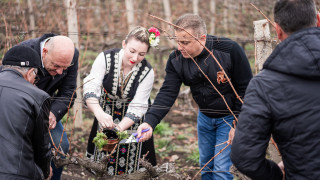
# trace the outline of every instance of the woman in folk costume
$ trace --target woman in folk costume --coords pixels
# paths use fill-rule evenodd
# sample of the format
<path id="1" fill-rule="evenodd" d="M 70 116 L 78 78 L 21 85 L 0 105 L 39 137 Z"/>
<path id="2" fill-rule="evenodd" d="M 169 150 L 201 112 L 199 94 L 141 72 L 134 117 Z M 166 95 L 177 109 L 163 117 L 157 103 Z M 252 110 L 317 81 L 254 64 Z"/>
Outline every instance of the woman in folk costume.
<path id="1" fill-rule="evenodd" d="M 151 66 L 147 61 L 145 57 L 150 47 L 158 43 L 159 32 L 154 28 L 146 29 L 142 27 L 135 27 L 127 36 L 122 43 L 122 49 L 110 49 L 100 53 L 95 60 L 90 73 L 84 80 L 84 99 L 86 104 L 90 111 L 94 113 L 95 117 L 93 125 L 88 142 L 87 153 L 87 157 L 97 161 L 101 159 L 106 153 L 98 149 L 92 142 L 98 131 L 105 128 L 110 129 L 116 128 L 121 131 L 127 130 L 136 130 L 143 121 L 146 112 L 148 108 L 150 92 L 151 92 L 154 80 L 154 72 Z M 138 162 L 138 158 L 149 152 L 146 157 L 152 165 L 156 165 L 154 146 L 153 139 L 142 143 L 119 144 L 113 154 L 112 154 L 107 166 L 107 175 L 129 174 L 137 170 L 139 166 Z"/>

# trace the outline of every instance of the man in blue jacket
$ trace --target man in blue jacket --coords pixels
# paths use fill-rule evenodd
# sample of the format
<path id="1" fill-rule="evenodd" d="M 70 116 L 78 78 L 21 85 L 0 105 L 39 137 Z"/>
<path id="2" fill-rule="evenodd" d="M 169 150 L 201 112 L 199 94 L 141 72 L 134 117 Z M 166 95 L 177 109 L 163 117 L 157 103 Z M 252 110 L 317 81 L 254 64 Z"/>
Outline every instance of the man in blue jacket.
<path id="1" fill-rule="evenodd" d="M 289 180 L 320 179 L 320 155 L 319 151 L 320 147 L 320 98 L 319 94 L 320 90 L 320 28 L 320 17 L 317 13 L 314 0 L 277 0 L 274 9 L 274 16 L 278 38 L 282 41 L 275 49 L 265 63 L 262 71 L 255 77 L 251 80 L 246 92 L 244 101 L 232 145 L 231 159 L 235 166 L 242 172 L 253 179 L 262 180 L 282 180 L 283 177 Z M 268 146 L 271 135 L 277 143 L 283 159 L 283 165 L 279 164 L 279 166 L 273 161 L 266 159 L 266 150 Z"/>
<path id="2" fill-rule="evenodd" d="M 41 58 L 42 64 L 41 68 L 45 75 L 39 75 L 39 80 L 35 85 L 49 94 L 52 98 L 52 105 L 49 117 L 49 127 L 51 130 L 52 139 L 57 147 L 59 144 L 63 130 L 63 126 L 60 121 L 67 112 L 71 100 L 73 106 L 74 99 L 76 98 L 76 93 L 72 98 L 72 95 L 76 88 L 76 81 L 78 69 L 78 61 L 79 53 L 77 49 L 76 50 L 71 39 L 65 36 L 57 36 L 54 34 L 44 34 L 42 37 L 28 40 L 21 42 L 20 45 L 27 46 L 32 48 L 37 51 Z M 64 133 L 60 151 L 66 154 L 68 153 L 69 145 L 66 133 Z M 52 162 L 53 172 L 52 180 L 60 179 L 63 168 L 56 168 Z"/>

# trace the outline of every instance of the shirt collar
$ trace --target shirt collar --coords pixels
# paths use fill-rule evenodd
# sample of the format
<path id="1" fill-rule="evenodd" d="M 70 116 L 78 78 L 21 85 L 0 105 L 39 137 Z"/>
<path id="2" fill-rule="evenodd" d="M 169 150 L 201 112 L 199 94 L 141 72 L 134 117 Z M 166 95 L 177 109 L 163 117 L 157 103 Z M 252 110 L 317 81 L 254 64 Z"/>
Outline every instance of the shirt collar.
<path id="1" fill-rule="evenodd" d="M 42 68 L 44 68 L 43 60 L 42 56 L 43 58 L 43 50 L 45 43 L 51 39 L 51 37 L 47 38 L 40 42 L 40 52 L 41 56 Z"/>

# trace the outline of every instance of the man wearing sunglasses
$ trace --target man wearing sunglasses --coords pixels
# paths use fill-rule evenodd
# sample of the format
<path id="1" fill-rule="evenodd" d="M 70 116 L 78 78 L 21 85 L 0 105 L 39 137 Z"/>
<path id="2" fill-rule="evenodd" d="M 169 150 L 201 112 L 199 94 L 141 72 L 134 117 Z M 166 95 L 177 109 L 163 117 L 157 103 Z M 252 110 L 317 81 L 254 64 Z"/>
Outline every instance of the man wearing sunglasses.
<path id="1" fill-rule="evenodd" d="M 23 46 L 15 46 L 6 53 L 2 62 L 3 66 L 0 75 L 0 140 L 1 144 L 0 149 L 0 179 L 42 179 L 46 178 L 50 179 L 51 174 L 50 167 L 51 154 L 49 141 L 50 141 L 48 130 L 48 122 L 50 110 L 50 96 L 46 93 L 33 85 L 35 81 L 38 71 L 42 73 L 40 69 L 41 63 L 39 55 L 31 48 Z"/>

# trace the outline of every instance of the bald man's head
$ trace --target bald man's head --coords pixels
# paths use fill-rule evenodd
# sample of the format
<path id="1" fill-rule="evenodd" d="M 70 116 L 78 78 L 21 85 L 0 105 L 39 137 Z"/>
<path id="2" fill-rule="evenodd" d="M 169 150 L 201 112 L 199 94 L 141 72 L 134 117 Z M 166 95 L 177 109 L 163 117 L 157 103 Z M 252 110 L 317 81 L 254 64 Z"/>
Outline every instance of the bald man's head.
<path id="1" fill-rule="evenodd" d="M 75 49 L 74 44 L 71 39 L 65 36 L 55 36 L 50 38 L 50 40 L 45 43 L 43 50 L 42 58 L 45 69 L 48 71 L 50 75 L 54 76 L 57 74 L 62 74 L 63 70 L 66 70 L 71 64 L 74 54 Z"/>

